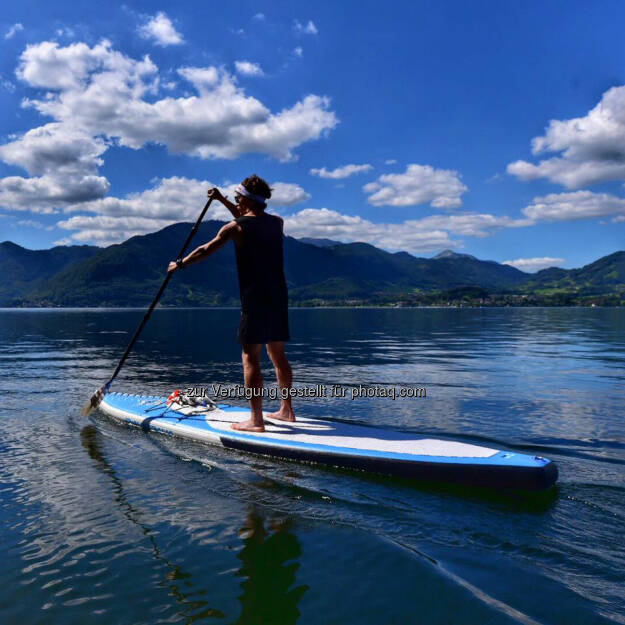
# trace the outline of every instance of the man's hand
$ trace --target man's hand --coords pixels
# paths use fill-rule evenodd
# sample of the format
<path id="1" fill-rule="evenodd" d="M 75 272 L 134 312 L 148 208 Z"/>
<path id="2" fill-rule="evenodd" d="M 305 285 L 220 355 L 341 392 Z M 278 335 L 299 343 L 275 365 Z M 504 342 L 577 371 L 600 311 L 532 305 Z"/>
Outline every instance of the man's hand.
<path id="1" fill-rule="evenodd" d="M 171 261 L 168 266 L 168 273 L 172 273 L 179 269 L 181 267 L 180 266 L 177 261 Z"/>
<path id="2" fill-rule="evenodd" d="M 225 198 L 217 187 L 208 190 L 207 195 L 210 198 L 215 199 L 221 202 L 223 202 Z"/>

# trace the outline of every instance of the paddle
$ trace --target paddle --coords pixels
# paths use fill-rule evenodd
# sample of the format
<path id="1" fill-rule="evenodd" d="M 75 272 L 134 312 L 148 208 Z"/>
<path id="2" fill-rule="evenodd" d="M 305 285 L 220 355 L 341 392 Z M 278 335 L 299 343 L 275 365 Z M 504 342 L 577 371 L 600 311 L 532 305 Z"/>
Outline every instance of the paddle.
<path id="1" fill-rule="evenodd" d="M 168 272 L 155 297 L 133 336 L 110 379 L 102 386 L 94 392 L 90 399 L 83 407 L 81 412 L 83 416 L 87 416 L 92 410 L 98 406 L 109 389 L 112 383 L 118 374 L 149 318 L 152 312 L 166 288 L 173 274 Z M 213 198 L 211 197 L 207 202 L 189 234 L 177 258 L 181 258 L 185 255 L 186 250 L 195 234 L 211 203 Z"/>

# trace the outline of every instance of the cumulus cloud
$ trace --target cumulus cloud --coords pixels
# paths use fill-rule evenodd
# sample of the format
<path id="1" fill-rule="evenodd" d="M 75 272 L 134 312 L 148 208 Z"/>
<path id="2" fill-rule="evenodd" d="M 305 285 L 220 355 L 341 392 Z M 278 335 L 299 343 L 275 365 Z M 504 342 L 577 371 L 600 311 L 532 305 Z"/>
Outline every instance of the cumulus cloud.
<path id="1" fill-rule="evenodd" d="M 78 128 L 68 125 L 64 126 L 58 123 L 50 123 L 43 126 L 30 130 L 12 142 L 0 146 L 0 159 L 9 164 L 19 166 L 26 170 L 30 175 L 59 172 L 63 175 L 78 173 L 96 173 L 97 168 L 104 163 L 100 157 L 107 149 L 106 143 L 100 138 L 94 137 Z"/>
<path id="2" fill-rule="evenodd" d="M 9 164 L 19 166 L 28 172 L 32 177 L 11 176 L 0 179 L 0 204 L 7 208 L 37 212 L 53 212 L 54 208 L 94 199 L 105 195 L 110 188 L 106 178 L 97 175 L 97 169 L 103 162 L 100 157 L 108 147 L 102 139 L 93 137 L 78 128 L 52 123 L 31 130 L 13 141 L 0 147 L 0 159 Z"/>
<path id="3" fill-rule="evenodd" d="M 531 180 L 545 178 L 571 189 L 607 181 L 625 179 L 625 86 L 612 88 L 603 94 L 600 102 L 585 116 L 566 120 L 551 120 L 544 135 L 532 139 L 532 151 L 534 155 L 553 153 L 558 155 L 540 161 L 536 164 L 521 160 L 508 164 L 507 171 L 523 180 Z"/>
<path id="4" fill-rule="evenodd" d="M 564 259 L 560 258 L 546 257 L 535 257 L 531 258 L 521 258 L 514 260 L 505 260 L 502 264 L 510 265 L 522 271 L 528 272 L 532 273 L 549 267 L 554 267 L 562 265 L 564 263 Z"/>
<path id="5" fill-rule="evenodd" d="M 179 45 L 185 42 L 182 35 L 177 31 L 169 17 L 163 12 L 159 12 L 152 17 L 144 24 L 139 27 L 138 31 L 141 37 L 152 40 L 157 45 L 164 47 L 172 45 Z"/>
<path id="6" fill-rule="evenodd" d="M 91 241 L 99 245 L 106 245 L 124 240 L 134 235 L 152 232 L 181 221 L 195 221 L 206 198 L 206 191 L 216 185 L 208 180 L 189 179 L 184 177 L 172 177 L 157 181 L 154 187 L 138 193 L 132 193 L 124 198 L 106 197 L 91 201 L 79 203 L 66 208 L 66 212 L 92 213 L 89 215 L 78 215 L 59 222 L 58 227 L 68 230 L 76 230 L 70 238 L 75 241 L 84 242 Z M 290 206 L 307 200 L 311 197 L 303 188 L 296 184 L 280 182 L 272 183 L 273 193 L 268 205 L 273 207 Z M 230 220 L 232 216 L 227 209 L 217 202 L 212 202 L 208 218 L 220 220 Z M 221 192 L 233 198 L 235 185 L 221 187 Z"/>
<path id="7" fill-rule="evenodd" d="M 442 249 L 462 247 L 460 242 L 451 235 L 485 237 L 502 228 L 532 224 L 531 220 L 514 220 L 508 217 L 474 213 L 447 215 L 434 215 L 401 223 L 375 223 L 358 216 L 346 215 L 327 208 L 306 208 L 285 217 L 285 232 L 296 237 L 324 237 L 342 241 L 363 241 L 391 251 L 405 250 L 414 253 L 426 253 Z M 130 194 L 124 198 L 106 197 L 66 207 L 66 211 L 83 213 L 58 222 L 58 228 L 73 231 L 69 238 L 76 242 L 92 242 L 101 246 L 125 240 L 131 236 L 153 232 L 173 223 L 195 220 L 205 198 L 206 190 L 214 185 L 211 181 L 173 177 L 156 181 L 155 186 L 139 193 Z M 290 206 L 310 199 L 309 194 L 297 184 L 274 182 L 273 196 L 269 203 L 270 208 Z M 229 220 L 232 216 L 221 204 L 213 203 L 208 216 L 213 219 Z M 223 193 L 233 198 L 235 184 L 221 187 Z"/>
<path id="8" fill-rule="evenodd" d="M 269 206 L 284 207 L 289 206 L 309 200 L 311 196 L 302 187 L 297 184 L 277 182 L 272 184 L 272 197 L 269 201 Z"/>
<path id="9" fill-rule="evenodd" d="M 242 75 L 247 76 L 261 76 L 265 74 L 259 64 L 246 61 L 235 61 L 235 67 L 237 72 Z"/>
<path id="10" fill-rule="evenodd" d="M 102 134 L 115 139 L 123 146 L 138 149 L 148 143 L 165 144 L 172 153 L 184 153 L 203 158 L 235 158 L 245 153 L 261 152 L 282 160 L 291 160 L 294 156 L 292 150 L 304 142 L 318 138 L 338 123 L 335 115 L 329 109 L 329 99 L 310 94 L 291 107 L 273 114 L 258 100 L 246 94 L 229 74 L 215 68 L 182 68 L 179 73 L 193 84 L 200 96 L 149 100 L 145 97 L 154 91 L 157 69 L 148 56 L 138 62 L 112 50 L 108 41 L 85 51 L 80 43 L 60 50 L 55 43 L 39 44 L 28 49 L 23 55 L 20 76 L 32 85 L 57 90 L 46 98 L 27 100 L 25 104 L 60 121 L 69 121 L 88 129 L 94 134 Z M 66 62 L 59 64 L 60 56 Z"/>
<path id="11" fill-rule="evenodd" d="M 306 237 L 325 238 L 347 242 L 365 242 L 392 251 L 404 250 L 414 253 L 424 253 L 446 248 L 460 247 L 460 243 L 449 238 L 449 234 L 442 230 L 432 230 L 417 223 L 405 222 L 400 224 L 374 223 L 359 216 L 350 216 L 325 208 L 318 209 L 308 208 L 284 218 L 285 233 L 296 238 Z"/>
<path id="12" fill-rule="evenodd" d="M 294 48 L 293 53 L 296 57 L 301 58 L 303 55 L 303 48 L 300 46 L 296 46 L 298 47 Z"/>
<path id="13" fill-rule="evenodd" d="M 349 164 L 332 170 L 328 170 L 324 167 L 317 169 L 314 168 L 310 170 L 310 174 L 323 178 L 332 179 L 343 179 L 356 174 L 368 171 L 374 168 L 369 164 L 363 164 L 359 165 L 353 164 Z"/>
<path id="14" fill-rule="evenodd" d="M 527 219 L 514 219 L 507 216 L 498 216 L 486 213 L 463 213 L 451 215 L 431 215 L 418 220 L 411 220 L 406 223 L 429 229 L 442 229 L 458 235 L 477 237 L 486 237 L 503 228 L 513 228 L 531 226 L 533 222 Z"/>
<path id="15" fill-rule="evenodd" d="M 350 216 L 325 208 L 320 209 L 308 208 L 285 218 L 285 232 L 296 237 L 311 237 L 328 238 L 345 242 L 362 241 L 392 251 L 404 250 L 414 253 L 424 253 L 444 249 L 460 248 L 462 243 L 449 237 L 451 235 L 485 237 L 502 228 L 528 225 L 527 222 L 520 223 L 507 217 L 499 217 L 487 214 L 443 215 L 435 215 L 416 220 L 408 220 L 401 223 L 375 223 L 358 216 Z"/>
<path id="16" fill-rule="evenodd" d="M 133 236 L 145 234 L 159 230 L 172 223 L 157 219 L 151 219 L 143 217 L 113 217 L 98 215 L 96 216 L 75 216 L 58 223 L 57 227 L 69 230 L 79 230 L 64 240 L 67 241 L 83 243 L 89 242 L 97 245 L 104 246 L 123 241 Z"/>
<path id="17" fill-rule="evenodd" d="M 7 30 L 4 36 L 5 41 L 6 40 L 11 39 L 16 33 L 24 30 L 23 24 L 19 23 L 15 23 Z"/>
<path id="18" fill-rule="evenodd" d="M 461 195 L 467 191 L 467 187 L 461 182 L 458 171 L 436 169 L 427 165 L 409 164 L 404 174 L 386 174 L 379 177 L 377 181 L 368 184 L 363 187 L 363 191 L 370 194 L 368 200 L 372 205 L 379 206 L 389 205 L 394 206 L 410 206 L 430 203 L 431 207 L 446 209 L 458 208 L 462 205 Z"/>
<path id="19" fill-rule="evenodd" d="M 272 191 L 272 196 L 268 202 L 268 206 L 273 207 L 288 207 L 306 201 L 311 197 L 309 193 L 304 190 L 300 185 L 291 183 L 275 182 L 270 184 Z M 236 185 L 238 184 L 232 184 L 222 188 L 222 192 L 231 199 L 234 197 Z"/>
<path id="20" fill-rule="evenodd" d="M 178 74 L 193 85 L 198 92 L 202 95 L 207 93 L 219 83 L 219 73 L 216 67 L 210 66 L 205 68 L 197 67 L 182 67 L 177 70 Z"/>
<path id="21" fill-rule="evenodd" d="M 45 42 L 28 46 L 21 56 L 16 75 L 31 87 L 44 90 L 43 96 L 27 99 L 22 103 L 55 121 L 29 131 L 18 139 L 0 147 L 0 158 L 9 163 L 23 167 L 33 178 L 10 177 L 0 180 L 0 200 L 6 207 L 18 209 L 51 210 L 68 204 L 96 199 L 108 192 L 108 180 L 96 174 L 103 154 L 112 144 L 138 149 L 150 143 L 163 144 L 173 153 L 183 153 L 202 158 L 234 158 L 247 153 L 264 153 L 284 161 L 295 158 L 293 150 L 306 141 L 317 139 L 338 123 L 327 98 L 309 95 L 289 108 L 273 113 L 261 101 L 246 95 L 230 74 L 214 67 L 182 67 L 177 70 L 179 75 L 193 86 L 198 95 L 158 98 L 159 70 L 147 55 L 137 61 L 115 50 L 107 40 L 91 47 L 81 42 L 62 47 L 56 42 Z"/>
<path id="22" fill-rule="evenodd" d="M 616 220 L 625 215 L 625 199 L 606 193 L 594 193 L 589 190 L 556 194 L 550 194 L 546 196 L 534 198 L 531 204 L 522 210 L 523 214 L 528 218 L 534 221 L 566 221 L 614 215 Z"/>
<path id="23" fill-rule="evenodd" d="M 108 191 L 109 185 L 107 179 L 97 176 L 84 176 L 80 178 L 64 180 L 51 174 L 42 176 L 27 178 L 16 176 L 6 177 L 0 180 L 0 205 L 8 209 L 29 211 L 39 213 L 52 213 L 57 212 L 54 208 L 102 196 Z"/>
<path id="24" fill-rule="evenodd" d="M 294 20 L 294 27 L 296 31 L 305 34 L 315 35 L 318 34 L 318 30 L 314 23 L 310 20 L 304 24 L 298 20 Z"/>

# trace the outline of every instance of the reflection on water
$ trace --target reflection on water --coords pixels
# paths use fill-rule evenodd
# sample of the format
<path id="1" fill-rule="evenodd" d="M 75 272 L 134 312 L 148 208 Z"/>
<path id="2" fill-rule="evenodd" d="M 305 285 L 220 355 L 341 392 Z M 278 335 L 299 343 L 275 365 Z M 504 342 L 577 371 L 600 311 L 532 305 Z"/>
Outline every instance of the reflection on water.
<path id="1" fill-rule="evenodd" d="M 288 625 L 296 623 L 299 614 L 297 604 L 308 588 L 304 585 L 293 587 L 298 567 L 297 559 L 301 554 L 301 547 L 295 534 L 290 531 L 291 521 L 286 517 L 272 517 L 266 520 L 261 508 L 252 508 L 239 532 L 243 545 L 237 556 L 242 565 L 235 575 L 243 578 L 240 597 L 241 613 L 236 624 L 271 623 Z M 201 598 L 205 593 L 204 589 L 196 590 L 192 574 L 179 565 L 172 562 L 161 552 L 155 532 L 141 520 L 141 512 L 129 500 L 125 492 L 123 482 L 106 459 L 100 441 L 101 435 L 95 425 L 86 425 L 80 432 L 81 443 L 90 457 L 113 484 L 114 500 L 127 520 L 138 527 L 151 546 L 153 558 L 166 566 L 166 574 L 158 585 L 168 592 L 178 605 L 178 613 L 189 624 L 209 618 L 226 618 L 224 612 L 211 606 Z"/>
<path id="2" fill-rule="evenodd" d="M 298 382 L 309 384 L 376 384 L 426 386 L 427 399 L 300 400 L 296 407 L 301 416 L 322 416 L 511 447 L 554 458 L 560 467 L 560 486 L 545 499 L 511 500 L 458 488 L 417 489 L 402 481 L 256 457 L 125 428 L 97 414 L 87 423 L 79 416 L 80 406 L 111 373 L 143 311 L 0 311 L 0 622 L 17 623 L 253 622 L 256 615 L 278 623 L 361 622 L 413 622 L 416 613 L 424 623 L 454 622 L 460 608 L 464 622 L 623 623 L 622 572 L 625 568 L 625 438 L 623 429 L 625 366 L 625 311 L 602 309 L 401 310 L 294 310 L 291 315 L 293 340 L 288 350 Z M 117 380 L 116 390 L 162 393 L 176 387 L 241 383 L 240 353 L 234 340 L 239 312 L 232 310 L 157 310 Z M 265 360 L 267 383 L 272 383 L 272 371 Z"/>
<path id="3" fill-rule="evenodd" d="M 249 625 L 260 623 L 274 623 L 278 625 L 290 625 L 296 623 L 299 613 L 297 606 L 308 587 L 304 585 L 294 587 L 296 575 L 299 565 L 296 560 L 301 554 L 300 545 L 295 535 L 289 531 L 290 520 L 281 518 L 267 520 L 268 528 L 265 528 L 265 519 L 259 509 L 252 509 L 249 514 L 244 525 L 240 531 L 244 546 L 237 556 L 241 561 L 241 567 L 236 574 L 244 578 L 241 583 L 242 593 L 239 598 L 241 605 L 241 614 L 235 623 Z"/>
<path id="4" fill-rule="evenodd" d="M 82 428 L 80 435 L 83 446 L 91 458 L 103 472 L 112 481 L 115 495 L 114 499 L 122 511 L 126 519 L 137 526 L 148 540 L 151 546 L 154 558 L 165 565 L 167 569 L 167 574 L 159 585 L 168 591 L 179 605 L 179 614 L 185 617 L 185 622 L 189 624 L 210 617 L 222 618 L 226 615 L 218 609 L 211 608 L 205 600 L 193 597 L 204 592 L 193 592 L 192 574 L 183 570 L 180 566 L 169 561 L 160 551 L 154 532 L 140 520 L 140 512 L 136 510 L 126 495 L 122 481 L 117 475 L 114 468 L 107 462 L 99 443 L 99 434 L 97 428 L 91 424 Z"/>

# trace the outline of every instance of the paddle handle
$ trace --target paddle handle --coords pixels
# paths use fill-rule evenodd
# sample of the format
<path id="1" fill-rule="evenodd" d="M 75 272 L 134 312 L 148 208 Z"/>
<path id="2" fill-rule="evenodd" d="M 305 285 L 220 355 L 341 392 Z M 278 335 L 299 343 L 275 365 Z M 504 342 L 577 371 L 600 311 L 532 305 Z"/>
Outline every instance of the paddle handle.
<path id="1" fill-rule="evenodd" d="M 168 272 L 156 295 L 129 343 L 113 374 L 105 385 L 107 390 L 118 374 L 135 344 L 144 327 L 166 288 L 173 274 Z M 212 196 L 207 202 L 189 234 L 180 251 L 177 258 L 182 258 L 199 227 L 213 199 Z"/>

